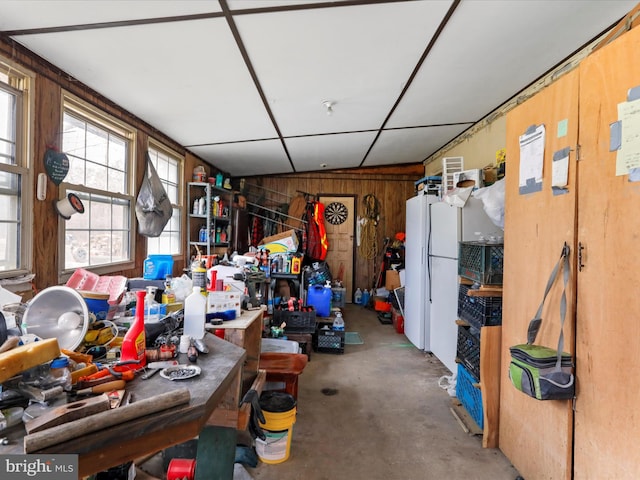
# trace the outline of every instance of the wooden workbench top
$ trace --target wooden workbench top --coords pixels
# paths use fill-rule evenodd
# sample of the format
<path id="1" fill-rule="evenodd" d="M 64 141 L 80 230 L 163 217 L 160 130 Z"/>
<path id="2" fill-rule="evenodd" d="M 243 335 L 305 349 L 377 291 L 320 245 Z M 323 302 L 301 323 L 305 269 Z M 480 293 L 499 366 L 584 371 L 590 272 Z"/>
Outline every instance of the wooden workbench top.
<path id="1" fill-rule="evenodd" d="M 218 338 L 211 334 L 205 334 L 205 342 L 210 351 L 199 356 L 197 364 L 203 370 L 199 376 L 181 381 L 171 381 L 156 375 L 147 380 L 137 378 L 127 384 L 127 390 L 132 396 L 133 402 L 154 397 L 160 393 L 187 388 L 190 394 L 189 403 L 139 418 L 66 441 L 33 453 L 66 453 L 79 455 L 79 476 L 86 476 L 162 450 L 170 446 L 184 442 L 197 436 L 237 375 L 241 370 L 246 354 L 244 349 Z M 23 443 L 25 432 L 23 428 L 8 432 L 9 445 L 0 446 L 0 454 L 24 454 Z M 179 357 L 180 363 L 190 363 L 182 353 Z"/>

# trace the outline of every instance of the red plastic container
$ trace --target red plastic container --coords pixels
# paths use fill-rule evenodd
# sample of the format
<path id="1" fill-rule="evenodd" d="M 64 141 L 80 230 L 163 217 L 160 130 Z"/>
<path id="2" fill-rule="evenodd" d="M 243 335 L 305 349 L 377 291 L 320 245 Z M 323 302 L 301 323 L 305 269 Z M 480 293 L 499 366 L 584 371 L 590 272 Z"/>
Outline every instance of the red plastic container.
<path id="1" fill-rule="evenodd" d="M 168 466 L 167 475 L 167 480 L 184 480 L 182 479 L 192 480 L 194 479 L 195 473 L 196 459 L 183 459 L 175 458 L 170 461 Z"/>

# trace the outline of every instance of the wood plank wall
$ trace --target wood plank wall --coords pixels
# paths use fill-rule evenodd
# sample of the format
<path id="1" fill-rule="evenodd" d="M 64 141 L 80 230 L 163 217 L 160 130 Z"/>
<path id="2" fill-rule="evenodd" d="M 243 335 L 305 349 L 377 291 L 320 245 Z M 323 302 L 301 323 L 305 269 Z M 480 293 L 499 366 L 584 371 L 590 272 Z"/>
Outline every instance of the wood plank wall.
<path id="1" fill-rule="evenodd" d="M 258 177 L 248 177 L 246 181 L 248 185 L 258 185 L 270 190 L 280 192 L 288 197 L 294 196 L 298 191 L 329 196 L 334 195 L 355 195 L 358 215 L 362 215 L 362 199 L 369 194 L 373 194 L 380 203 L 380 220 L 377 230 L 378 244 L 381 248 L 384 237 L 393 239 L 395 234 L 405 230 L 405 201 L 414 195 L 414 182 L 424 176 L 424 165 L 418 164 L 411 166 L 350 170 Z M 366 260 L 356 253 L 354 287 L 371 289 L 380 259 Z M 289 200 L 283 199 L 284 204 Z"/>
<path id="2" fill-rule="evenodd" d="M 150 136 L 163 143 L 177 152 L 184 155 L 185 181 L 190 181 L 195 166 L 204 165 L 207 172 L 214 175 L 216 170 L 188 152 L 181 146 L 131 114 L 70 77 L 46 61 L 9 39 L 0 36 L 0 56 L 21 65 L 35 73 L 34 101 L 33 142 L 31 148 L 30 169 L 33 173 L 31 191 L 35 193 L 38 174 L 45 171 L 42 159 L 48 145 L 60 146 L 61 142 L 61 97 L 63 89 L 137 129 L 135 180 L 135 191 L 138 192 L 144 170 L 144 154 Z M 63 284 L 65 280 L 58 277 L 58 267 L 57 240 L 59 236 L 58 219 L 54 204 L 59 195 L 59 188 L 49 181 L 47 185 L 47 200 L 42 202 L 34 200 L 32 248 L 33 247 L 32 272 L 36 274 L 34 281 L 35 291 L 54 285 Z M 138 235 L 135 240 L 134 267 L 126 270 L 109 272 L 109 274 L 136 277 L 142 276 L 143 261 L 146 257 L 146 238 Z M 180 275 L 186 262 L 181 258 L 174 261 L 174 275 Z M 189 208 L 185 203 L 185 211 Z"/>

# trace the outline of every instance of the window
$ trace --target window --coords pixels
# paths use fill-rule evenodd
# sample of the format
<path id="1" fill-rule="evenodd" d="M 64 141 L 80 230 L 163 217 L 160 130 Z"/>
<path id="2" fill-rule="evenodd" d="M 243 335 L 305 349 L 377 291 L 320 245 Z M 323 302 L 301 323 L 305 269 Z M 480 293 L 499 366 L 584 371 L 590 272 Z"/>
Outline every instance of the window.
<path id="1" fill-rule="evenodd" d="M 173 214 L 170 220 L 159 237 L 147 237 L 147 254 L 164 254 L 179 255 L 182 251 L 181 229 L 182 209 L 182 200 L 181 186 L 183 182 L 181 177 L 182 167 L 182 161 L 177 154 L 173 153 L 162 147 L 151 141 L 148 150 L 151 161 L 161 180 L 171 202 L 173 207 Z"/>
<path id="2" fill-rule="evenodd" d="M 84 213 L 70 215 L 68 220 L 61 221 L 64 238 L 60 254 L 63 273 L 81 267 L 102 267 L 116 265 L 120 268 L 129 268 L 133 264 L 134 238 L 132 230 L 134 207 L 132 163 L 135 134 L 133 129 L 66 94 L 63 99 L 63 120 L 62 149 L 69 159 L 69 171 L 61 187 L 61 199 L 73 193 L 83 202 Z"/>
<path id="3" fill-rule="evenodd" d="M 28 96 L 30 77 L 12 65 L 5 64 L 0 58 L 0 277 L 16 276 L 30 271 L 31 244 L 28 240 L 31 236 L 31 202 L 29 193 L 31 180 L 28 168 L 29 103 Z"/>

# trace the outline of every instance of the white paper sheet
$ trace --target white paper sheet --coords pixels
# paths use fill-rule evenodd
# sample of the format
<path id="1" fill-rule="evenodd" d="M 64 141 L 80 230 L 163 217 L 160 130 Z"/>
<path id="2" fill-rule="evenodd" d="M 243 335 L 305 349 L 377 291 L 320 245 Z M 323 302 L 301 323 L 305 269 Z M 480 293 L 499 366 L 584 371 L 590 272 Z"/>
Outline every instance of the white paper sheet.
<path id="1" fill-rule="evenodd" d="M 519 183 L 519 187 L 526 187 L 528 179 L 533 179 L 536 184 L 542 183 L 545 138 L 545 125 L 540 125 L 531 133 L 525 133 L 519 137 L 520 149 L 520 160 Z"/>
<path id="2" fill-rule="evenodd" d="M 618 118 L 621 122 L 621 148 L 617 151 L 616 162 L 616 175 L 624 175 L 628 174 L 630 169 L 640 167 L 640 100 L 636 100 L 631 102 L 625 102 L 618 104 Z"/>

